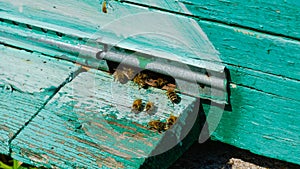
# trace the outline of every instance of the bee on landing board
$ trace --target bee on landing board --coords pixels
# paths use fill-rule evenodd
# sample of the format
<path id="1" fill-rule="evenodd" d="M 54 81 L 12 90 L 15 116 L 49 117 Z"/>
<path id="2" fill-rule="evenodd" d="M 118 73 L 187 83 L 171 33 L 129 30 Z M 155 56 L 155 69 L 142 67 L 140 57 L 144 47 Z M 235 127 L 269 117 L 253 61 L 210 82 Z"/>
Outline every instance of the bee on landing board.
<path id="1" fill-rule="evenodd" d="M 143 108 L 142 99 L 137 99 L 133 102 L 132 106 L 132 110 L 134 113 L 138 113 L 141 112 Z"/>
<path id="2" fill-rule="evenodd" d="M 165 130 L 169 130 L 167 129 L 171 128 L 172 125 L 176 123 L 177 119 L 177 117 L 173 115 L 169 115 L 171 116 L 167 119 L 166 126 Z"/>
<path id="3" fill-rule="evenodd" d="M 175 90 L 170 89 L 170 90 L 167 91 L 166 94 L 172 103 L 175 104 L 173 103 L 178 104 L 180 101 L 180 97 L 176 94 Z"/>
<path id="4" fill-rule="evenodd" d="M 149 122 L 148 121 L 148 126 L 150 130 L 155 130 L 159 132 L 160 133 L 163 131 L 165 131 L 166 125 L 167 124 L 158 120 L 153 120 Z"/>
<path id="5" fill-rule="evenodd" d="M 149 114 L 154 110 L 154 103 L 149 101 L 149 103 L 148 101 L 145 107 L 145 111 Z"/>

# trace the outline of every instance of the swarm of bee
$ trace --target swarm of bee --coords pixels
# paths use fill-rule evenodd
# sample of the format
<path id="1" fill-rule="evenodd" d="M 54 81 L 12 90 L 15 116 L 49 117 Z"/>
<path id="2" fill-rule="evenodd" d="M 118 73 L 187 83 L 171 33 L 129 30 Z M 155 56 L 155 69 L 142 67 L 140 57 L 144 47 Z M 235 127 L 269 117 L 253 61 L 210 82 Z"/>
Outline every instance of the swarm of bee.
<path id="1" fill-rule="evenodd" d="M 169 115 L 171 116 L 168 118 L 166 122 L 163 122 L 159 120 L 153 120 L 149 122 L 148 121 L 148 126 L 150 130 L 154 130 L 160 133 L 163 131 L 165 131 L 169 129 L 176 123 L 177 119 L 177 117 L 173 115 Z"/>
<path id="2" fill-rule="evenodd" d="M 149 87 L 153 87 L 161 89 L 166 90 L 166 95 L 169 100 L 174 104 L 178 104 L 181 100 L 175 89 L 176 89 L 175 80 L 171 77 L 156 73 L 154 73 L 148 70 L 139 71 L 131 67 L 118 67 L 118 69 L 114 71 L 113 76 L 114 80 L 124 84 L 131 80 L 141 88 L 147 89 Z M 177 117 L 173 115 L 170 115 L 165 122 L 158 120 L 153 120 L 148 122 L 148 129 L 156 131 L 160 133 L 169 129 L 176 123 Z M 154 112 L 155 106 L 153 102 L 149 101 L 144 104 L 142 99 L 137 99 L 132 102 L 131 111 L 137 114 L 143 111 L 150 115 Z"/>
<path id="3" fill-rule="evenodd" d="M 130 67 L 117 67 L 119 68 L 115 70 L 113 74 L 114 80 L 124 84 L 131 80 L 140 87 L 138 88 L 140 89 L 142 88 L 147 89 L 148 87 L 152 87 L 159 88 L 165 90 L 175 90 L 176 86 L 175 84 L 175 80 L 171 77 L 164 75 L 156 73 L 154 73 L 148 70 L 145 70 L 138 72 L 138 70 L 134 68 Z"/>

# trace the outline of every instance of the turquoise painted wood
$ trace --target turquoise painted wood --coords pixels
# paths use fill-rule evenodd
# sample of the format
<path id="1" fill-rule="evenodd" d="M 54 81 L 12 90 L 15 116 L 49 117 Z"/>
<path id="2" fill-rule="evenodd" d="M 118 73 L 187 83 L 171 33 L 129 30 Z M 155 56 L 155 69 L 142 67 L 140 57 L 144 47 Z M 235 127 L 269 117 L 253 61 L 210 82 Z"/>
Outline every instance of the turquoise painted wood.
<path id="1" fill-rule="evenodd" d="M 67 62 L 46 57 L 42 55 L 0 45 L 0 71 L 1 69 L 0 78 L 0 132 L 0 154 L 9 154 L 10 150 L 10 143 L 15 136 L 19 133 L 29 120 L 33 118 L 55 92 L 56 89 L 69 77 L 71 73 L 78 69 L 79 67 Z"/>
<path id="2" fill-rule="evenodd" d="M 141 166 L 147 166 L 147 162 L 153 164 L 152 168 L 163 168 L 167 167 L 183 153 L 185 149 L 191 145 L 198 136 L 199 132 L 199 123 L 196 124 L 192 133 L 183 144 L 179 145 L 175 148 L 176 154 L 165 156 L 164 160 L 160 159 L 155 162 L 152 161 L 144 162 L 150 155 L 167 147 L 159 147 L 163 140 L 168 138 L 168 142 L 174 142 L 173 147 L 180 141 L 182 130 L 189 130 L 192 126 L 186 125 L 186 120 L 191 118 L 195 120 L 198 114 L 192 113 L 196 99 L 194 98 L 182 95 L 180 104 L 173 106 L 163 91 L 151 89 L 146 90 L 142 89 L 138 90 L 138 86 L 132 83 L 122 85 L 115 81 L 111 75 L 103 72 L 90 69 L 88 72 L 80 73 L 72 82 L 67 84 L 56 94 L 31 123 L 25 127 L 23 131 L 12 142 L 12 157 L 19 160 L 38 166 L 40 165 L 52 168 L 138 168 Z M 147 128 L 147 124 L 151 119 L 155 120 L 159 119 L 165 121 L 171 114 L 179 116 L 178 122 L 169 130 L 160 134 Z M 145 102 L 150 100 L 155 103 L 156 109 L 151 116 L 144 112 L 136 114 L 131 111 L 132 102 L 137 98 L 141 98 Z"/>
<path id="3" fill-rule="evenodd" d="M 238 1 L 240 0 L 208 0 L 204 1 L 194 0 L 180 0 L 176 1 L 168 0 L 147 0 L 143 1 L 133 0 L 126 0 L 127 3 L 134 3 L 137 5 L 141 5 L 158 10 L 165 10 L 172 13 L 176 13 L 199 17 L 200 19 L 232 25 L 232 26 L 245 27 L 249 29 L 254 29 L 263 32 L 269 33 L 278 36 L 284 36 L 293 39 L 299 39 L 300 37 L 299 31 L 300 33 L 300 2 L 296 0 L 274 0 L 272 1 L 256 0 Z"/>
<path id="4" fill-rule="evenodd" d="M 65 4 L 73 4 L 71 5 L 59 4 L 53 3 L 56 8 L 42 1 L 34 5 L 30 3 L 22 2 L 23 9 L 27 6 L 28 9 L 21 12 L 17 7 L 9 2 L 2 2 L 3 10 L 1 14 L 3 18 L 30 24 L 35 25 L 67 34 L 69 34 L 83 38 L 99 39 L 136 51 L 145 51 L 151 53 L 163 52 L 164 56 L 172 59 L 171 53 L 177 55 L 183 63 L 203 65 L 200 59 L 226 63 L 232 65 L 236 65 L 270 74 L 273 74 L 298 80 L 300 78 L 299 61 L 299 41 L 282 38 L 241 28 L 233 27 L 213 22 L 199 20 L 196 24 L 188 17 L 179 16 L 174 18 L 173 14 L 155 12 L 148 9 L 143 9 L 122 3 L 112 2 L 116 9 L 107 15 L 101 14 L 100 8 L 96 1 L 87 1 L 77 4 L 71 0 Z M 175 32 L 180 32 L 181 36 L 191 39 L 188 49 L 182 47 L 183 45 L 174 43 L 166 37 L 168 43 L 164 42 L 160 37 L 144 37 L 142 36 L 130 37 L 125 40 L 120 34 L 120 32 L 126 32 L 133 24 L 118 25 L 116 22 L 110 26 L 111 22 L 122 18 L 122 16 L 132 15 L 137 16 L 143 12 L 150 12 L 150 11 L 164 19 L 167 19 L 174 28 L 179 29 Z M 192 25 L 199 24 L 201 28 L 209 38 L 210 42 L 218 50 L 202 48 L 194 44 L 202 44 L 199 46 L 207 46 L 203 42 L 192 37 L 199 37 L 199 27 Z M 154 23 L 155 27 L 163 24 L 163 20 Z M 126 22 L 134 21 L 135 17 L 127 19 L 121 21 Z M 115 26 L 122 27 L 122 29 L 111 29 Z M 34 20 L 30 18 L 33 14 L 36 16 Z M 169 35 L 173 35 L 174 32 L 168 31 Z M 86 8 L 78 7 L 86 4 Z M 263 66 L 259 63 L 268 63 Z M 287 66 L 290 71 L 285 71 Z M 42 7 L 44 11 L 38 11 Z M 73 15 L 67 13 L 78 13 Z M 199 53 L 199 57 L 194 55 Z M 64 29 L 63 27 L 57 25 L 64 25 Z M 150 22 L 147 26 L 152 25 Z M 86 29 L 80 28 L 85 26 Z M 49 15 L 44 15 L 45 12 Z M 78 19 L 74 20 L 75 16 Z"/>
<path id="5" fill-rule="evenodd" d="M 81 43 L 86 39 L 100 39 L 133 50 L 159 54 L 164 54 L 164 57 L 171 58 L 172 54 L 179 55 L 182 62 L 203 65 L 202 60 L 207 60 L 204 56 L 217 56 L 221 59 L 209 58 L 208 62 L 219 64 L 225 64 L 230 74 L 230 105 L 232 110 L 226 110 L 223 114 L 222 119 L 216 131 L 212 133 L 214 139 L 246 149 L 258 154 L 299 164 L 300 159 L 299 154 L 300 130 L 299 120 L 300 116 L 298 112 L 300 105 L 299 99 L 300 75 L 299 9 L 299 1 L 281 1 L 277 0 L 272 2 L 254 1 L 239 2 L 234 0 L 230 1 L 185 1 L 184 3 L 164 1 L 143 1 L 143 3 L 135 1 L 126 1 L 126 3 L 112 2 L 115 10 L 109 10 L 108 14 L 103 14 L 97 1 L 88 0 L 84 1 L 69 1 L 62 3 L 55 1 L 50 2 L 42 1 L 37 2 L 21 1 L 0 1 L 1 7 L 0 14 L 3 19 L 12 20 L 63 33 L 76 43 Z M 174 35 L 174 32 L 179 32 L 180 36 L 189 39 L 188 48 L 180 44 L 170 41 L 170 36 L 133 36 L 123 40 L 125 35 L 129 34 L 133 24 L 139 23 L 137 17 L 145 12 L 152 12 L 151 14 L 160 20 L 147 20 L 148 24 L 139 24 L 153 29 L 162 25 L 163 29 L 176 28 L 171 31 L 165 31 L 161 29 L 165 34 Z M 25 149 L 24 152 L 35 153 L 41 163 L 45 163 L 50 153 L 41 152 L 35 147 Z M 21 153 L 21 149 L 16 146 L 14 157 L 31 162 Z M 122 20 L 113 26 L 109 26 L 114 21 L 125 16 L 126 20 Z M 211 107 L 204 104 L 206 115 L 210 114 Z M 199 49 L 197 44 L 206 44 L 210 44 L 209 48 L 203 47 Z M 12 43 L 23 48 L 28 48 L 23 44 L 18 44 L 15 39 Z M 39 124 L 41 118 L 37 115 L 35 125 Z M 63 166 L 68 164 L 62 164 L 57 161 L 50 163 Z M 38 156 L 42 154 L 46 154 L 45 159 Z M 134 26 L 143 30 L 148 30 L 143 27 Z M 9 26 L 5 25 L 5 29 L 10 30 Z M 34 164 L 38 164 L 38 160 L 34 160 Z M 19 141 L 24 139 L 18 136 Z M 129 2 L 136 2 L 139 4 L 133 4 Z M 29 126 L 32 130 L 35 126 Z M 16 141 L 15 144 L 23 142 Z M 58 52 L 53 49 L 53 53 Z M 25 129 L 27 133 L 30 129 Z"/>
<path id="6" fill-rule="evenodd" d="M 50 5 L 48 1 L 41 1 L 34 4 L 30 1 L 22 1 L 20 4 L 16 5 L 10 1 L 5 1 L 1 2 L 2 11 L 1 12 L 1 18 L 28 24 L 63 33 L 64 34 L 79 37 L 83 39 L 98 40 L 125 48 L 150 54 L 156 54 L 171 59 L 175 57 L 184 63 L 200 66 L 205 64 L 204 60 L 208 58 L 218 61 L 218 58 L 215 57 L 218 53 L 204 36 L 197 26 L 193 26 L 194 20 L 161 13 L 154 12 L 125 4 L 116 2 L 111 2 L 115 9 L 115 12 L 111 11 L 106 15 L 101 12 L 101 6 L 98 1 L 91 0 L 83 1 L 68 0 L 63 4 L 58 1 L 52 1 Z M 144 21 L 145 17 L 152 20 L 146 25 Z M 192 25 L 183 28 L 182 25 Z M 21 12 L 18 7 L 23 7 Z M 154 34 L 159 32 L 159 36 Z M 176 33 L 176 37 L 172 36 Z M 213 70 L 213 65 L 210 65 Z M 42 11 L 38 9 L 43 9 Z"/>
<path id="7" fill-rule="evenodd" d="M 284 98 L 270 94 L 265 93 L 261 91 L 250 89 L 250 88 L 232 84 L 231 89 L 232 93 L 231 97 L 232 109 L 231 111 L 224 111 L 222 118 L 217 129 L 213 134 L 213 139 L 228 143 L 241 148 L 249 150 L 254 153 L 266 156 L 299 164 L 300 158 L 299 154 L 300 152 L 300 131 L 299 122 L 300 118 L 297 113 L 300 106 L 299 101 Z M 204 104 L 205 112 L 208 114 L 210 107 Z"/>
<path id="8" fill-rule="evenodd" d="M 76 37 L 72 37 L 64 36 L 62 37 L 57 35 L 56 32 L 47 31 L 46 33 L 38 28 L 33 26 L 29 26 L 24 24 L 17 24 L 19 25 L 14 24 L 10 21 L 11 22 L 0 22 L 1 29 L 0 34 L 0 41 L 5 44 L 7 44 L 31 51 L 34 51 L 45 54 L 45 55 L 70 61 L 86 66 L 97 68 L 108 71 L 107 63 L 103 60 L 93 59 L 91 58 L 87 59 L 84 55 L 84 53 L 80 53 L 75 51 L 64 51 L 59 48 L 52 45 L 46 45 L 39 43 L 40 39 L 46 39 L 49 41 L 56 41 L 62 43 L 68 43 L 71 47 L 71 45 L 75 46 L 82 45 L 86 44 L 86 42 L 80 41 Z M 93 48 L 96 44 L 89 43 Z"/>

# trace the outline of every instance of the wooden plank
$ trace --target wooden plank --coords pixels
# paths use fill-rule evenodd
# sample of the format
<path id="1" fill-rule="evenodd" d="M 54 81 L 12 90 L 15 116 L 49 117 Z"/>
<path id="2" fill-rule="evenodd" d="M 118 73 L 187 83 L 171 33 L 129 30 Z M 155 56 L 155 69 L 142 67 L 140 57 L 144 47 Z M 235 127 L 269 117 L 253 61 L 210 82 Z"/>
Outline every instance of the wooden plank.
<path id="1" fill-rule="evenodd" d="M 138 168 L 143 165 L 148 156 L 155 155 L 154 151 L 161 142 L 162 139 L 167 139 L 169 134 L 172 139 L 168 141 L 173 143 L 174 147 L 180 140 L 181 135 L 186 129 L 187 131 L 193 126 L 184 123 L 190 118 L 195 121 L 197 114 L 192 112 L 196 99 L 194 98 L 182 95 L 181 103 L 173 105 L 168 99 L 164 91 L 152 89 L 140 89 L 132 83 L 124 85 L 114 82 L 112 76 L 102 72 L 92 70 L 79 74 L 72 82 L 65 85 L 33 120 L 25 128 L 12 143 L 12 157 L 30 164 L 39 165 L 55 168 Z M 159 119 L 163 121 L 171 115 L 179 116 L 178 122 L 169 130 L 160 134 L 157 132 L 149 130 L 146 126 L 149 121 Z M 151 100 L 155 103 L 156 108 L 152 115 L 142 112 L 138 114 L 131 112 L 131 106 L 133 101 L 138 98 L 142 98 L 144 102 Z M 168 155 L 174 160 L 180 156 L 187 147 L 185 145 L 180 147 L 176 154 Z M 191 145 L 196 137 L 194 136 L 184 144 Z M 199 132 L 199 123 L 196 128 Z M 165 161 L 159 160 L 162 165 Z"/>
<path id="2" fill-rule="evenodd" d="M 0 26 L 1 30 L 0 34 L 3 36 L 0 39 L 3 43 L 34 51 L 38 51 L 51 56 L 64 59 L 81 64 L 82 65 L 102 70 L 109 70 L 105 60 L 99 59 L 97 55 L 103 47 L 95 42 L 86 42 L 81 41 L 77 42 L 77 38 L 73 39 L 68 37 L 63 36 L 58 38 L 52 35 L 53 32 L 46 34 L 42 31 L 37 31 L 36 28 L 28 29 L 22 24 L 17 25 L 10 23 L 3 22 Z M 215 64 L 210 64 L 209 69 L 211 78 L 206 79 L 207 75 L 203 74 L 208 70 L 202 69 L 196 71 L 202 72 L 201 80 L 206 81 L 212 80 L 210 81 L 217 81 L 216 84 L 203 83 L 207 86 L 199 88 L 200 92 L 196 93 L 181 90 L 181 92 L 186 92 L 191 95 L 199 97 L 203 97 L 216 100 L 220 102 L 226 102 L 228 97 L 226 92 L 226 80 L 218 77 L 224 75 L 224 67 L 214 68 Z M 146 56 L 140 53 L 117 48 L 114 53 L 107 54 L 109 59 L 117 56 L 124 58 L 131 58 L 137 61 L 136 64 L 142 68 L 155 69 L 155 70 L 160 69 L 171 74 L 175 71 L 169 71 L 163 65 L 157 66 L 162 63 L 158 56 L 158 58 Z M 210 93 L 210 88 L 216 88 L 221 90 L 220 94 L 215 93 L 213 97 Z M 179 64 L 184 70 L 193 73 L 186 64 L 179 63 Z M 175 64 L 179 67 L 177 62 L 167 62 L 168 66 L 171 66 Z M 178 77 L 179 73 L 178 73 L 172 77 Z M 206 95 L 207 90 L 210 94 Z M 84 44 L 88 43 L 88 45 Z"/>
<path id="3" fill-rule="evenodd" d="M 230 69 L 232 77 L 231 82 L 254 88 L 276 95 L 293 99 L 299 100 L 299 91 L 295 89 L 298 87 L 298 80 L 289 79 L 283 78 L 285 77 L 276 76 L 245 68 L 240 68 L 242 67 L 232 65 L 228 63 L 226 66 Z M 80 58 L 81 57 L 70 58 L 75 56 L 74 55 L 63 52 L 57 49 L 49 48 L 42 46 L 37 45 L 33 46 L 31 44 L 25 43 L 19 44 L 22 42 L 17 35 L 21 36 L 24 34 L 30 36 L 36 36 L 36 38 L 45 38 L 50 36 L 37 31 L 32 34 L 33 31 L 16 29 L 17 26 L 3 23 L 2 30 L 7 30 L 4 32 L 10 32 L 8 33 L 16 32 L 13 37 L 18 39 L 12 41 L 11 43 L 20 47 L 33 50 L 34 49 L 53 56 L 62 55 L 71 55 L 68 57 L 71 61 L 75 61 L 78 63 L 84 64 L 88 63 L 89 66 L 97 65 L 95 67 L 99 67 L 104 70 L 107 70 L 105 63 L 100 60 L 89 60 L 90 65 L 84 57 Z M 73 45 L 82 44 L 82 41 L 77 42 L 73 39 L 67 37 L 63 37 L 57 40 L 60 42 L 68 42 Z M 277 90 L 282 88 L 290 88 L 284 91 L 287 92 L 281 92 Z M 6 42 L 13 40 L 5 38 L 4 41 Z M 79 55 L 79 53 L 75 53 L 75 55 Z M 83 58 L 83 61 L 78 60 Z M 212 37 L 217 39 L 217 34 L 216 37 Z M 220 45 L 224 45 L 223 43 Z M 265 82 L 261 81 L 264 80 Z M 18 30 L 18 32 L 15 31 Z M 277 53 L 277 51 L 274 52 Z"/>
<path id="4" fill-rule="evenodd" d="M 57 0 L 50 3 L 45 0 L 32 4 L 32 1 L 25 0 L 16 6 L 14 2 L 8 1 L 3 1 L 1 5 L 2 9 L 1 16 L 3 18 L 44 28 L 48 30 L 53 30 L 68 35 L 79 37 L 83 39 L 98 40 L 115 45 L 136 51 L 145 52 L 149 54 L 157 54 L 173 60 L 177 60 L 197 66 L 205 66 L 203 60 L 208 58 L 217 59 L 218 52 L 215 50 L 206 37 L 199 29 L 194 27 L 194 21 L 189 19 L 180 18 L 170 15 L 154 12 L 140 8 L 135 7 L 117 2 L 111 2 L 115 9 L 114 11 L 109 11 L 107 15 L 101 12 L 101 5 L 98 1 L 90 0 L 80 2 L 73 0 L 69 0 L 62 3 Z M 193 61 L 187 60 L 186 57 L 195 58 Z M 192 47 L 199 50 L 195 51 L 188 50 Z M 144 22 L 145 18 L 150 21 L 146 24 Z M 182 25 L 192 25 L 183 28 Z M 23 7 L 21 12 L 18 7 Z M 214 65 L 210 65 L 212 69 Z M 34 14 L 34 19 L 31 18 Z M 177 35 L 175 38 L 173 35 Z M 184 32 L 189 32 L 188 34 Z"/>
<path id="5" fill-rule="evenodd" d="M 300 13 L 300 3 L 296 0 L 289 1 L 279 0 L 268 1 L 258 0 L 245 1 L 233 0 L 228 1 L 226 0 L 208 0 L 204 1 L 194 0 L 180 0 L 176 1 L 168 0 L 148 0 L 144 1 L 132 0 L 126 0 L 127 3 L 135 3 L 136 5 L 140 5 L 159 10 L 164 10 L 175 13 L 198 17 L 204 20 L 209 20 L 223 23 L 235 26 L 245 27 L 268 33 L 300 40 L 300 19 L 299 21 Z"/>
<path id="6" fill-rule="evenodd" d="M 6 46 L 0 45 L 0 71 L 1 69 L 0 78 L 0 127 L 0 154 L 9 154 L 9 143 L 23 127 L 38 111 L 55 91 L 67 78 L 74 70 L 78 69 L 78 66 L 51 58 L 46 57 L 40 54 L 35 53 L 31 53 L 21 50 L 10 48 Z"/>
<path id="7" fill-rule="evenodd" d="M 299 123 L 300 117 L 299 113 L 300 102 L 295 100 L 287 99 L 269 94 L 245 87 L 239 85 L 231 84 L 231 110 L 216 109 L 216 112 L 223 112 L 222 118 L 217 128 L 213 133 L 213 139 L 217 140 L 245 149 L 249 150 L 254 153 L 298 164 L 300 164 L 300 128 Z M 204 105 L 204 108 L 207 115 L 209 114 L 211 109 L 210 105 Z"/>
<path id="8" fill-rule="evenodd" d="M 106 42 L 117 43 L 121 46 L 133 50 L 159 54 L 172 59 L 174 53 L 184 63 L 189 63 L 195 65 L 204 65 L 200 60 L 206 60 L 218 62 L 222 62 L 247 68 L 293 79 L 300 79 L 299 68 L 299 41 L 292 40 L 273 36 L 241 28 L 232 27 L 222 24 L 199 20 L 196 24 L 191 18 L 171 14 L 152 11 L 146 8 L 141 8 L 122 3 L 112 2 L 112 4 L 116 9 L 110 12 L 106 15 L 100 12 L 100 8 L 96 1 L 86 1 L 79 3 L 75 3 L 71 0 L 63 4 L 54 2 L 56 9 L 47 2 L 41 1 L 34 5 L 30 2 L 24 1 L 21 6 L 26 10 L 19 12 L 18 8 L 10 2 L 4 1 L 1 5 L 5 10 L 1 11 L 2 18 L 9 19 L 34 25 L 36 25 L 67 34 L 71 34 L 78 37 L 95 39 L 99 38 Z M 179 43 L 175 43 L 166 36 L 131 36 L 124 39 L 123 35 L 128 35 L 134 24 L 137 31 L 144 32 L 151 31 L 150 28 L 156 30 L 156 27 L 163 27 L 157 31 L 161 31 L 166 35 L 179 35 L 174 38 L 179 38 L 189 39 L 187 45 L 183 45 Z M 156 18 L 160 18 L 160 20 L 154 19 L 149 20 L 147 25 L 139 23 L 145 20 L 145 16 L 141 16 L 146 12 L 152 12 L 151 15 Z M 34 21 L 31 18 L 32 14 L 36 16 Z M 167 27 L 173 29 L 168 31 Z M 127 16 L 125 19 L 120 16 Z M 110 22 L 115 20 L 120 22 Z M 59 25 L 64 25 L 64 27 L 58 26 Z M 286 70 L 288 66 L 289 71 Z M 138 26 L 143 25 L 143 27 Z"/>
<path id="9" fill-rule="evenodd" d="M 233 28 L 228 26 L 221 25 L 217 23 L 205 22 L 198 22 L 204 31 L 204 32 L 208 32 L 208 37 L 216 48 L 221 54 L 220 58 L 224 63 L 241 67 L 255 70 L 270 74 L 286 77 L 291 79 L 300 80 L 300 42 L 272 36 L 244 29 Z"/>
<path id="10" fill-rule="evenodd" d="M 0 153 L 8 155 L 9 153 L 9 143 L 12 138 L 37 111 L 42 107 L 46 97 L 49 97 L 49 93 L 43 93 L 39 95 L 34 95 L 21 93 L 17 91 L 15 91 L 12 93 L 5 88 L 3 84 L 1 84 L 0 91 L 1 89 L 0 96 L 1 101 L 0 106 L 0 126 L 1 124 L 0 131 Z"/>
<path id="11" fill-rule="evenodd" d="M 230 70 L 232 83 L 240 90 L 232 88 L 231 97 L 233 110 L 225 112 L 221 125 L 214 135 L 218 139 L 224 142 L 250 150 L 256 153 L 293 162 L 299 161 L 297 154 L 299 152 L 293 149 L 299 145 L 299 125 L 295 124 L 287 124 L 286 122 L 298 118 L 296 110 L 299 106 L 299 60 L 299 41 L 266 34 L 241 28 L 226 26 L 228 25 L 201 20 L 197 22 L 208 37 L 214 47 L 219 51 L 221 60 L 225 63 Z M 77 7 L 84 4 L 67 3 L 52 9 L 48 8 L 46 2 L 37 3 L 37 7 L 26 5 L 27 1 L 24 1 L 23 8 L 23 12 L 19 12 L 18 6 L 9 6 L 12 4 L 6 3 L 2 6 L 8 7 L 1 12 L 1 16 L 5 18 L 41 26 L 58 31 L 62 30 L 66 34 L 70 34 L 82 37 L 90 38 L 93 32 L 100 31 L 95 27 L 103 25 L 114 19 L 117 19 L 128 14 L 150 11 L 146 8 L 140 8 L 124 4 L 119 4 L 116 2 L 112 2 L 114 7 L 118 7 L 115 12 L 111 12 L 107 15 L 95 12 L 89 12 L 99 10 L 95 2 L 88 1 L 86 8 Z M 142 37 L 130 38 L 125 42 L 122 45 L 132 49 L 152 51 L 157 50 L 163 50 L 168 53 L 174 52 L 183 56 L 190 61 L 195 61 L 195 55 L 185 55 L 186 50 L 181 48 L 174 50 L 179 45 L 171 45 L 171 47 L 163 43 L 161 39 L 153 39 Z M 181 19 L 181 23 L 176 25 L 182 27 L 193 27 L 187 23 L 192 22 L 184 17 L 169 14 Z M 117 31 L 108 33 L 104 31 L 102 35 L 113 39 Z M 182 32 L 189 37 L 198 33 L 194 31 L 190 36 L 187 32 L 191 30 L 181 29 Z M 281 133 L 276 133 L 273 129 L 280 131 L 284 130 L 287 134 L 286 140 Z M 122 24 L 123 30 L 130 28 L 131 24 Z M 56 23 L 62 23 L 66 21 L 65 28 L 57 26 Z M 272 149 L 268 146 L 263 147 L 264 141 L 274 148 Z M 275 138 L 265 136 L 265 133 L 270 134 Z M 258 124 L 262 126 L 267 125 L 267 128 L 255 126 Z M 33 15 L 37 16 L 35 20 L 30 19 Z M 157 14 L 169 15 L 165 13 L 153 12 Z M 45 17 L 51 10 L 49 18 Z M 231 124 L 236 121 L 238 125 Z M 48 20 L 48 24 L 42 21 Z M 289 154 L 285 151 L 293 151 Z M 287 156 L 280 155 L 281 152 Z M 258 102 L 263 99 L 263 103 Z M 254 119 L 254 124 L 250 121 Z M 225 134 L 230 132 L 230 136 Z M 294 141 L 288 141 L 284 141 L 290 139 Z M 195 50 L 195 46 L 191 49 Z M 274 150 L 273 155 L 271 150 Z M 255 121 L 259 119 L 262 121 Z M 255 132 L 251 129 L 254 128 Z"/>
<path id="12" fill-rule="evenodd" d="M 254 89 L 261 92 L 290 100 L 296 101 L 300 101 L 300 91 L 298 90 L 300 85 L 300 82 L 297 80 L 290 79 L 257 71 L 239 67 L 237 66 L 230 65 L 226 65 L 226 66 L 229 70 L 230 75 L 228 76 L 230 77 L 229 82 L 235 84 L 249 88 Z"/>

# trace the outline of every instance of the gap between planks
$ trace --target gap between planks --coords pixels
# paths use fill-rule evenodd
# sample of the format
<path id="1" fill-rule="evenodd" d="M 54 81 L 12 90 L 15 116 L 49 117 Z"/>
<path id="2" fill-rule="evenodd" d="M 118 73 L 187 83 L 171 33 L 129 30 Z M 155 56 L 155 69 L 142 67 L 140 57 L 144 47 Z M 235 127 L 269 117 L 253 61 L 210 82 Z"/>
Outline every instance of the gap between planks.
<path id="1" fill-rule="evenodd" d="M 48 103 L 60 90 L 63 87 L 68 83 L 69 83 L 80 74 L 80 73 L 85 71 L 85 69 L 81 68 L 80 68 L 76 71 L 71 73 L 65 80 L 62 84 L 60 84 L 50 96 L 37 111 L 37 112 L 33 114 L 31 118 L 26 122 L 24 124 L 8 141 L 9 149 L 9 154 L 11 157 L 12 152 L 11 143 L 23 130 L 44 108 Z"/>
<path id="2" fill-rule="evenodd" d="M 209 22 L 222 25 L 224 26 L 228 26 L 239 29 L 245 29 L 253 31 L 259 33 L 267 34 L 268 35 L 277 37 L 281 38 L 285 38 L 291 40 L 300 41 L 300 38 L 295 37 L 269 31 L 265 31 L 253 28 L 248 26 L 244 26 L 239 24 L 230 24 L 224 21 L 219 20 L 215 19 L 212 19 L 199 16 L 185 13 L 181 12 L 178 12 L 163 8 L 155 6 L 145 4 L 134 2 L 129 1 L 125 0 L 121 0 L 120 2 L 139 7 L 148 8 L 159 11 L 160 12 L 164 12 L 170 14 L 179 15 L 185 17 L 197 19 L 201 19 L 200 20 Z"/>

